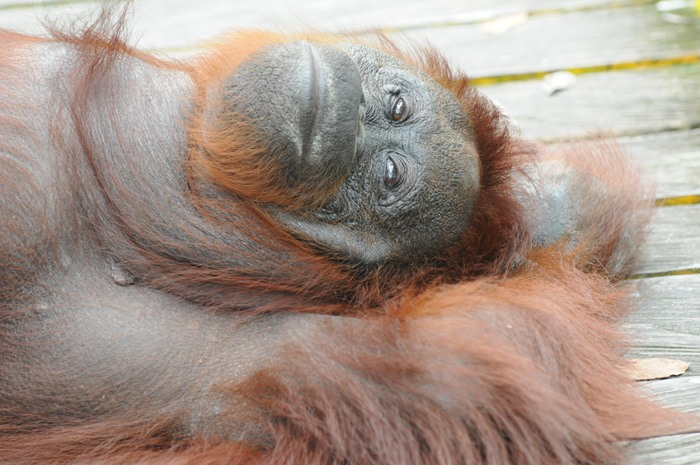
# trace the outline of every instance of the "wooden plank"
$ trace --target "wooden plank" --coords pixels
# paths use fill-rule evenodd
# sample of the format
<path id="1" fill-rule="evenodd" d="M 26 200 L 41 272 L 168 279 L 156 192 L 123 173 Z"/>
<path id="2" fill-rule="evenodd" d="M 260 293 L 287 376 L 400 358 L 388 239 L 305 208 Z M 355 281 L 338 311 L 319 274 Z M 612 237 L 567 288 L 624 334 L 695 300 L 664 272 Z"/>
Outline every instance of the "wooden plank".
<path id="1" fill-rule="evenodd" d="M 602 8 L 608 5 L 651 3 L 652 0 L 501 0 L 495 2 L 488 0 L 472 0 L 467 6 L 451 0 L 434 0 L 428 5 L 422 0 L 405 0 L 398 9 L 395 4 L 370 0 L 339 0 L 332 2 L 325 0 L 308 0 L 304 2 L 294 2 L 287 0 L 260 0 L 253 2 L 208 1 L 204 8 L 201 3 L 185 0 L 143 0 L 135 4 L 137 20 L 157 30 L 160 24 L 169 23 L 181 30 L 195 29 L 191 35 L 193 41 L 204 39 L 229 28 L 250 27 L 308 26 L 325 30 L 341 27 L 354 30 L 381 29 L 421 28 L 458 23 L 472 23 L 491 19 L 518 12 L 527 12 L 551 14 L 560 11 Z M 53 16 L 65 10 L 55 8 L 66 3 L 87 3 L 98 4 L 97 0 L 0 0 L 0 11 L 16 12 L 30 8 L 43 9 Z M 191 44 L 175 34 L 162 39 L 176 47 L 180 47 Z M 164 44 L 153 43 L 158 48 Z"/>
<path id="2" fill-rule="evenodd" d="M 651 381 L 643 383 L 645 389 L 658 400 L 660 404 L 666 406 L 689 413 L 700 413 L 700 376 L 694 376 L 684 375 L 668 379 Z"/>
<path id="3" fill-rule="evenodd" d="M 430 3 L 430 11 L 434 5 L 440 5 L 439 9 L 451 13 L 468 11 L 493 11 L 501 14 L 516 11 L 530 10 L 571 9 L 589 8 L 599 6 L 642 3 L 638 0 L 629 0 L 625 1 L 613 0 L 471 0 L 467 9 L 464 5 L 455 5 L 454 0 L 438 0 Z M 355 9 L 378 7 L 381 11 L 390 11 L 387 5 L 378 5 L 377 2 L 349 0 L 337 0 L 331 3 L 326 0 L 307 0 L 308 9 L 321 10 L 340 7 L 339 12 L 343 12 L 343 7 L 355 6 Z M 8 8 L 39 8 L 51 6 L 57 3 L 97 2 L 100 0 L 0 0 L 0 6 Z M 260 10 L 289 5 L 291 1 L 279 0 L 264 0 L 255 2 Z M 195 4 L 191 2 L 172 0 L 173 7 L 177 6 L 177 11 L 190 11 L 194 9 L 203 9 L 203 3 Z M 423 10 L 428 10 L 423 0 L 404 0 L 401 6 L 414 4 L 423 6 Z M 402 9 L 393 8 L 394 16 L 408 16 Z M 243 9 L 246 5 L 235 5 L 235 9 Z M 209 0 L 206 5 L 208 7 L 216 2 Z"/>
<path id="4" fill-rule="evenodd" d="M 392 3 L 361 0 L 291 2 L 287 0 L 260 0 L 252 2 L 209 1 L 206 5 L 188 0 L 147 0 L 135 3 L 133 27 L 140 46 L 149 49 L 178 49 L 187 47 L 231 28 L 295 29 L 350 30 L 419 28 L 418 36 L 426 36 L 451 54 L 474 75 L 537 68 L 580 55 L 582 46 L 590 60 L 593 52 L 598 53 L 597 63 L 622 49 L 629 51 L 636 44 L 635 50 L 645 56 L 661 51 L 665 54 L 689 50 L 691 39 L 684 40 L 682 46 L 660 47 L 659 35 L 677 34 L 682 37 L 685 31 L 695 31 L 691 26 L 671 27 L 659 19 L 650 0 L 563 0 L 503 0 L 496 2 L 477 0 L 470 2 L 468 6 L 449 0 L 432 0 L 428 6 L 423 0 L 403 1 L 399 7 Z M 43 7 L 34 11 L 26 9 L 4 9 L 0 15 L 0 26 L 34 32 L 41 29 L 38 18 L 74 17 L 95 9 L 93 1 L 74 4 Z M 528 22 L 510 33 L 494 36 L 483 33 L 479 24 L 445 27 L 446 24 L 478 22 L 510 13 L 527 11 L 535 12 Z M 542 44 L 552 44 L 550 36 L 558 34 L 557 30 L 569 34 L 557 38 L 558 53 L 545 49 Z M 645 8 L 617 9 L 601 8 L 609 4 L 648 4 Z M 626 33 L 649 27 L 658 28 L 644 34 L 636 33 L 630 38 Z M 626 19 L 626 27 L 617 31 L 613 22 Z M 583 13 L 557 14 L 556 11 L 575 11 L 583 9 Z M 626 38 L 613 40 L 615 32 Z M 577 28 L 570 28 L 568 21 L 576 22 Z M 601 50 L 599 44 L 610 39 Z M 544 55 L 550 58 L 542 62 Z"/>
<path id="5" fill-rule="evenodd" d="M 700 461 L 700 433 L 669 436 L 654 438 L 635 442 L 629 446 L 629 463 L 632 465 L 697 465 Z"/>
<path id="6" fill-rule="evenodd" d="M 640 307 L 631 317 L 629 322 L 650 324 L 657 328 L 681 334 L 687 334 L 700 336 L 700 298 L 700 274 L 682 276 L 673 276 L 643 279 L 639 281 L 637 291 L 641 300 Z M 700 346 L 695 348 L 700 352 Z"/>
<path id="7" fill-rule="evenodd" d="M 700 76 L 700 65 L 686 65 L 642 70 L 584 74 L 578 77 L 576 86 L 548 97 L 541 87 L 541 81 L 537 80 L 507 83 L 482 87 L 483 93 L 501 104 L 519 125 L 525 137 L 549 139 L 586 136 L 596 131 L 621 135 L 630 135 L 657 132 L 668 129 L 690 129 L 700 126 Z"/>
<path id="8" fill-rule="evenodd" d="M 635 293 L 638 297 L 638 309 L 627 317 L 624 328 L 630 335 L 633 347 L 628 356 L 633 357 L 652 357 L 675 358 L 691 363 L 691 366 L 684 377 L 700 376 L 700 274 L 683 276 L 671 276 L 629 281 L 629 285 L 635 287 Z M 696 401 L 700 403 L 700 387 L 698 387 Z"/>
<path id="9" fill-rule="evenodd" d="M 700 129 L 684 131 L 671 131 L 665 133 L 626 137 L 619 140 L 622 144 L 654 181 L 657 185 L 657 196 L 662 198 L 686 195 L 700 195 Z M 696 225 L 696 231 L 700 231 Z"/>
<path id="10" fill-rule="evenodd" d="M 700 433 L 692 433 L 666 436 L 646 439 L 632 442 L 627 445 L 629 461 L 631 465 L 697 465 L 700 461 Z M 681 377 L 644 383 L 651 395 L 663 405 L 688 413 L 698 414 L 700 410 L 700 377 L 691 377 L 684 375 Z"/>
<path id="11" fill-rule="evenodd" d="M 628 356 L 634 357 L 663 357 L 680 359 L 692 364 L 686 374 L 670 379 L 645 382 L 644 386 L 661 404 L 689 413 L 700 413 L 700 298 L 700 275 L 692 275 L 645 279 L 629 283 L 636 286 L 641 308 L 628 317 L 624 328 L 630 332 L 634 347 Z M 630 463 L 636 465 L 679 465 L 700 463 L 700 434 L 686 434 L 661 437 L 632 442 L 628 446 Z"/>
<path id="12" fill-rule="evenodd" d="M 602 9 L 559 15 L 548 15 L 533 17 L 520 26 L 500 35 L 490 35 L 483 31 L 480 25 L 472 25 L 436 28 L 409 35 L 428 39 L 472 76 L 494 76 L 551 70 L 584 68 L 608 63 L 635 62 L 646 59 L 690 54 L 700 52 L 700 29 L 692 25 L 672 24 L 664 20 L 653 4 L 626 8 Z"/>
<path id="13" fill-rule="evenodd" d="M 20 0 L 0 0 L 0 11 L 5 10 L 16 10 L 36 8 L 51 7 L 59 4 L 72 3 L 84 3 L 91 2 L 93 3 L 99 0 L 28 0 L 24 1 Z"/>
<path id="14" fill-rule="evenodd" d="M 680 334 L 676 332 L 660 329 L 649 323 L 627 324 L 626 329 L 630 333 L 633 346 L 627 355 L 631 358 L 662 358 L 678 360 L 689 363 L 690 367 L 683 377 L 700 377 L 700 335 Z M 696 387 L 696 401 L 700 403 L 700 387 Z"/>
<path id="15" fill-rule="evenodd" d="M 700 269 L 700 205 L 683 205 L 670 207 L 657 208 L 651 225 L 646 243 L 642 251 L 636 272 L 641 274 L 658 273 L 673 271 L 693 269 Z"/>
<path id="16" fill-rule="evenodd" d="M 700 433 L 663 436 L 627 443 L 628 455 L 631 465 L 665 465 L 696 464 L 700 463 Z M 687 375 L 670 379 L 645 382 L 644 387 L 654 399 L 662 405 L 690 414 L 700 414 L 700 377 L 691 377 Z"/>
<path id="17" fill-rule="evenodd" d="M 323 30 L 356 30 L 423 27 L 432 24 L 442 24 L 448 21 L 468 23 L 495 17 L 506 13 L 538 8 L 537 1 L 502 0 L 498 2 L 479 0 L 470 3 L 469 9 L 450 0 L 434 0 L 428 8 L 423 0 L 406 0 L 397 8 L 395 4 L 370 0 L 346 0 L 331 2 L 324 0 L 312 0 L 304 2 L 292 2 L 284 0 L 262 0 L 248 2 L 209 1 L 204 9 L 200 3 L 183 0 L 148 0 L 136 3 L 134 24 L 137 34 L 145 32 L 141 43 L 144 47 L 157 49 L 186 47 L 232 28 L 295 29 L 313 28 Z M 35 30 L 39 25 L 26 12 L 19 9 L 7 9 L 0 17 L 0 27 L 18 27 L 23 30 Z M 47 6 L 40 12 L 42 16 L 54 17 L 88 11 L 95 5 L 80 8 L 60 6 Z M 596 0 L 585 2 L 578 0 L 568 0 L 561 2 L 546 0 L 539 7 L 551 8 L 560 3 L 559 7 L 579 7 L 592 4 L 605 4 L 608 0 Z M 11 6 L 12 1 L 0 0 Z"/>

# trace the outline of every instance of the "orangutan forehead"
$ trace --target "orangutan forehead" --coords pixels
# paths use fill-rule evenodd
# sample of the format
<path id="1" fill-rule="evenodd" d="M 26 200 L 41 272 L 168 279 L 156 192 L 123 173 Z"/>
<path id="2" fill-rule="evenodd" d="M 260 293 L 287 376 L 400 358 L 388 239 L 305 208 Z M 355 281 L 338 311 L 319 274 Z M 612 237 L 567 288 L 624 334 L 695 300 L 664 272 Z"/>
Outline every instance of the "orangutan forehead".
<path id="1" fill-rule="evenodd" d="M 347 43 L 337 45 L 343 50 L 354 60 L 362 75 L 372 74 L 381 79 L 387 80 L 387 84 L 395 84 L 400 85 L 402 81 L 409 80 L 412 87 L 420 86 L 421 90 L 430 95 L 431 101 L 435 103 L 435 108 L 447 116 L 457 128 L 468 124 L 467 110 L 456 96 L 442 85 L 432 76 L 432 72 L 427 72 L 418 65 L 414 65 L 405 61 L 400 57 L 381 49 L 362 44 Z M 415 62 L 428 61 L 428 56 L 423 57 L 419 56 L 429 52 L 416 51 Z M 408 53 L 409 60 L 413 61 Z M 450 70 L 445 74 L 450 74 Z"/>
<path id="2" fill-rule="evenodd" d="M 365 45 L 361 44 L 348 43 L 338 44 L 344 50 L 352 57 L 359 66 L 370 67 L 377 70 L 392 70 L 410 73 L 422 80 L 438 85 L 429 75 L 422 70 L 383 50 Z"/>

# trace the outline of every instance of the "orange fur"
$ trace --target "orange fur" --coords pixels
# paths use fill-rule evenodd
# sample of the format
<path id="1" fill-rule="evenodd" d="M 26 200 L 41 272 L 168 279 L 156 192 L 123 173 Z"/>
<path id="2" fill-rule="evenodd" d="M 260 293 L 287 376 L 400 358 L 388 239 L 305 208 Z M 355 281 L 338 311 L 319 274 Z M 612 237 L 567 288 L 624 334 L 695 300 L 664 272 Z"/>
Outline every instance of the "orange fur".
<path id="1" fill-rule="evenodd" d="M 315 205 L 333 191 L 290 193 L 280 189 L 272 167 L 263 160 L 268 147 L 234 115 L 207 108 L 207 97 L 220 91 L 222 77 L 265 45 L 301 38 L 332 44 L 339 39 L 323 35 L 286 36 L 264 32 L 236 33 L 212 44 L 213 50 L 188 63 L 156 60 L 128 47 L 124 42 L 124 17 L 110 30 L 108 16 L 77 34 L 54 32 L 52 40 L 41 40 L 0 31 L 0 174 L 4 180 L 0 252 L 0 460 L 13 464 L 307 464 L 431 463 L 432 464 L 510 465 L 608 463 L 622 459 L 625 452 L 617 442 L 678 429 L 690 421 L 653 405 L 619 369 L 624 364 L 625 338 L 619 333 L 620 320 L 631 309 L 626 287 L 617 281 L 631 270 L 649 211 L 650 196 L 634 168 L 614 145 L 581 143 L 544 154 L 544 147 L 518 140 L 499 111 L 432 49 L 402 50 L 383 36 L 361 40 L 422 69 L 456 96 L 468 113 L 480 157 L 481 191 L 474 211 L 473 225 L 450 251 L 418 263 L 357 270 L 333 258 L 320 256 L 277 224 L 257 202 L 272 202 L 293 209 Z M 19 378 L 31 389 L 39 380 L 71 379 L 40 357 L 41 351 L 53 354 L 53 342 L 67 309 L 82 310 L 82 303 L 55 303 L 72 296 L 59 285 L 43 280 L 52 273 L 72 279 L 68 249 L 76 260 L 92 246 L 141 278 L 141 286 L 156 295 L 167 295 L 167 305 L 195 308 L 211 320 L 188 320 L 174 310 L 173 322 L 205 341 L 216 337 L 208 323 L 245 315 L 240 331 L 225 335 L 241 344 L 259 342 L 263 355 L 231 361 L 227 352 L 205 354 L 222 365 L 207 371 L 187 354 L 169 357 L 185 341 L 164 341 L 163 351 L 146 354 L 164 365 L 182 361 L 193 371 L 160 373 L 154 389 L 150 384 L 131 393 L 116 392 L 121 378 L 144 370 L 139 359 L 125 361 L 130 372 L 114 369 L 104 376 L 114 378 L 114 391 L 81 391 L 81 385 L 66 387 L 62 398 L 51 391 L 11 391 Z M 512 175 L 528 163 L 552 156 L 591 175 L 613 191 L 603 200 L 583 197 L 582 238 L 572 250 L 564 241 L 533 251 Z M 181 421 L 188 393 L 228 364 L 252 366 L 250 374 L 205 387 L 222 401 L 222 429 L 188 430 Z M 42 82 L 33 80 L 32 53 L 42 54 L 39 44 L 64 44 L 74 53 L 57 67 L 69 83 L 70 95 L 56 98 L 58 109 L 43 110 L 31 100 Z M 144 170 L 174 162 L 161 153 L 159 145 L 181 137 L 185 153 L 181 170 L 188 172 L 183 192 L 170 192 L 171 197 L 148 195 L 158 191 Z M 119 95 L 133 96 L 128 105 L 152 105 L 157 118 L 161 78 L 183 106 L 177 117 L 160 126 L 151 121 L 120 120 Z M 132 83 L 124 70 L 124 57 L 146 64 L 152 83 L 123 92 Z M 64 168 L 57 180 L 43 185 L 44 177 L 31 165 L 55 156 Z M 237 209 L 197 184 L 204 177 L 240 199 Z M 271 320 L 272 335 L 243 332 L 247 326 L 281 315 L 296 319 Z M 59 221 L 41 203 L 49 184 L 61 210 Z M 239 234 L 250 247 L 241 251 L 221 238 Z M 217 227 L 217 234 L 204 234 L 197 223 L 206 219 Z M 135 303 L 133 311 L 146 321 L 155 313 Z M 49 135 L 34 126 L 54 118 Z M 46 139 L 54 151 L 37 161 Z M 174 83 L 173 75 L 186 76 L 192 87 Z M 103 305 L 107 319 L 112 304 L 83 293 Z M 236 254 L 248 267 L 225 261 Z M 82 366 L 80 357 L 68 359 L 70 368 Z M 90 284 L 90 269 L 76 276 Z M 259 177 L 259 170 L 272 170 L 272 178 Z M 184 208 L 174 201 L 180 195 L 189 203 Z M 83 348 L 86 358 L 101 349 Z M 63 243 L 66 230 L 77 232 Z M 582 196 L 596 186 L 583 185 Z"/>

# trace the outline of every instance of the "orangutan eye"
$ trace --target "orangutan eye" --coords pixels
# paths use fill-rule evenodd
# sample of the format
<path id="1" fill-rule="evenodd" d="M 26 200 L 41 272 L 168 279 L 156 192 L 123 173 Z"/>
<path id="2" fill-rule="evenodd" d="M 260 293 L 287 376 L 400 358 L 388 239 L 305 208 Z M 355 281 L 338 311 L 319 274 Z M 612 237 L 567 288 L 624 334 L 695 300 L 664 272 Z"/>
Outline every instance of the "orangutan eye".
<path id="1" fill-rule="evenodd" d="M 391 156 L 387 157 L 385 174 L 384 179 L 385 186 L 389 188 L 394 188 L 400 184 L 400 174 L 396 163 Z"/>
<path id="2" fill-rule="evenodd" d="M 399 98 L 394 101 L 392 108 L 391 115 L 393 121 L 400 123 L 406 120 L 408 114 L 406 102 L 403 98 Z"/>

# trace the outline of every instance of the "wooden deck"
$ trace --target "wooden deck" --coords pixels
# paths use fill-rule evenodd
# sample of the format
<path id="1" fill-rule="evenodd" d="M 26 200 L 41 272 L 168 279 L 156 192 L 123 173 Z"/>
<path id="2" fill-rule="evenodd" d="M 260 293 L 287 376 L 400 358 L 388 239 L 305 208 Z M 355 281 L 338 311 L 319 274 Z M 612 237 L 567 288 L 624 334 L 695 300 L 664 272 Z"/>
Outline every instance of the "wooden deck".
<path id="1" fill-rule="evenodd" d="M 618 136 L 658 183 L 659 206 L 636 281 L 642 304 L 626 325 L 638 341 L 632 356 L 677 358 L 692 363 L 688 372 L 681 377 L 646 383 L 665 403 L 682 410 L 700 412 L 700 22 L 689 17 L 688 23 L 661 13 L 657 2 L 650 0 L 411 0 L 396 2 L 312 0 L 299 5 L 285 0 L 212 0 L 204 3 L 187 0 L 142 0 L 136 4 L 133 25 L 141 48 L 187 55 L 196 42 L 229 28 L 248 27 L 293 29 L 312 27 L 323 30 L 364 30 L 376 27 L 388 33 L 428 39 L 475 78 L 484 92 L 504 106 L 522 128 L 524 136 L 553 141 L 600 131 Z M 641 440 L 630 445 L 631 464 L 700 464 L 700 433 Z M 95 7 L 92 1 L 47 1 L 40 5 L 14 0 L 0 0 L 0 26 L 27 31 L 37 31 L 41 18 L 65 18 Z M 541 88 L 542 73 L 565 69 L 578 75 L 575 87 L 549 96 Z M 486 31 L 495 19 L 507 16 L 512 28 L 497 35 Z"/>

